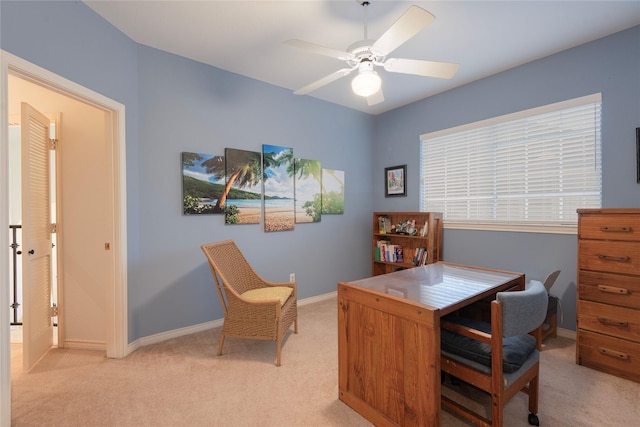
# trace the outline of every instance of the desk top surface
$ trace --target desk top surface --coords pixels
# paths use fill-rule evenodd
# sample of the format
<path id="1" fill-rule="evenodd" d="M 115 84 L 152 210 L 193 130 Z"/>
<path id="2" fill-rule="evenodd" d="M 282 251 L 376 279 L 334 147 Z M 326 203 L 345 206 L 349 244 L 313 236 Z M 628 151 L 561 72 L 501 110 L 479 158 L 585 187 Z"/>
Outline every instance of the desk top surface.
<path id="1" fill-rule="evenodd" d="M 488 293 L 505 288 L 521 280 L 523 285 L 524 276 L 518 273 L 489 270 L 468 266 L 439 262 L 424 266 L 412 268 L 360 280 L 349 282 L 348 284 L 416 302 L 445 312 L 462 302 L 481 298 Z"/>

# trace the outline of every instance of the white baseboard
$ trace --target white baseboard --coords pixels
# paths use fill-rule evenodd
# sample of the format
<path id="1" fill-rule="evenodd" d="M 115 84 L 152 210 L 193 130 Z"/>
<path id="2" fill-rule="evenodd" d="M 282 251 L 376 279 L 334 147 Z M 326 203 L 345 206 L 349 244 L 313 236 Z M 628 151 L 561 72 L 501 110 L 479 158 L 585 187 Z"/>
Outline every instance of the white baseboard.
<path id="1" fill-rule="evenodd" d="M 561 328 L 557 328 L 557 334 L 558 336 L 574 340 L 575 342 L 576 338 L 576 332 L 574 331 Z"/>
<path id="2" fill-rule="evenodd" d="M 223 319 L 216 320 L 207 322 L 191 326 L 164 332 L 140 338 L 129 344 L 127 350 L 127 355 L 139 348 L 164 341 L 222 326 Z M 329 293 L 303 299 L 298 301 L 298 306 L 303 306 L 331 299 L 337 297 L 337 290 Z M 575 340 L 576 336 L 575 331 L 558 328 L 558 336 Z M 78 347 L 67 347 L 70 348 L 80 348 Z"/>
<path id="3" fill-rule="evenodd" d="M 327 300 L 334 298 L 337 298 L 337 291 L 333 291 L 328 293 L 312 297 L 307 298 L 300 300 L 298 300 L 298 306 L 302 306 Z"/>
<path id="4" fill-rule="evenodd" d="M 127 350 L 127 355 L 139 348 L 164 341 L 199 332 L 222 326 L 223 322 L 222 318 L 217 320 L 211 321 L 187 327 L 172 330 L 140 338 L 129 344 Z"/>
<path id="5" fill-rule="evenodd" d="M 65 340 L 62 348 L 69 349 L 83 350 L 98 351 L 106 352 L 107 347 L 106 342 L 87 341 L 77 340 Z"/>
<path id="6" fill-rule="evenodd" d="M 187 327 L 172 330 L 140 338 L 136 340 L 128 345 L 126 354 L 129 354 L 139 348 L 171 339 L 219 327 L 223 326 L 223 319 L 219 319 L 207 322 Z M 298 301 L 298 306 L 302 306 L 331 299 L 337 297 L 337 291 L 303 299 Z"/>

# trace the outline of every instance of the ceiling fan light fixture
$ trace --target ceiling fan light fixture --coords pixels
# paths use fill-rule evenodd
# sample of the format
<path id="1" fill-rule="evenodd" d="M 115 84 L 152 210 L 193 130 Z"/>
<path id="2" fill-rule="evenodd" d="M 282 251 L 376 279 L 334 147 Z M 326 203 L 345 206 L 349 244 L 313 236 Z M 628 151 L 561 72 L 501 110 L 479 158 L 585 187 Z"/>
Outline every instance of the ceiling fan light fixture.
<path id="1" fill-rule="evenodd" d="M 368 66 L 362 67 L 366 64 L 361 64 L 361 66 L 358 75 L 353 79 L 351 84 L 353 92 L 359 96 L 368 97 L 379 91 L 381 86 L 381 79 L 377 72 L 373 71 L 372 63 Z"/>

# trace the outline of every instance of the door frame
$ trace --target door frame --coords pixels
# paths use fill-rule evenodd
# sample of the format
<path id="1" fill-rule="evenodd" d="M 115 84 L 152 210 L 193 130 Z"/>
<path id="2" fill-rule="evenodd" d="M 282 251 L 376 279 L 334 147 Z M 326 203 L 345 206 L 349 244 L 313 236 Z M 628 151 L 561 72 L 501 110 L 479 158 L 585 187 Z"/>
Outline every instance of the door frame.
<path id="1" fill-rule="evenodd" d="M 9 319 L 9 263 L 10 253 L 8 199 L 9 201 L 8 176 L 8 74 L 16 75 L 51 90 L 78 100 L 103 110 L 107 115 L 107 141 L 110 141 L 113 158 L 112 183 L 114 230 L 111 243 L 111 247 L 114 278 L 112 285 L 107 287 L 107 358 L 122 358 L 128 354 L 127 277 L 126 177 L 125 110 L 124 105 L 0 49 L 0 142 L 0 200 L 3 206 L 0 210 L 0 271 L 6 272 L 6 277 L 0 277 L 0 318 Z M 2 322 L 0 329 L 0 426 L 11 426 L 10 322 Z"/>

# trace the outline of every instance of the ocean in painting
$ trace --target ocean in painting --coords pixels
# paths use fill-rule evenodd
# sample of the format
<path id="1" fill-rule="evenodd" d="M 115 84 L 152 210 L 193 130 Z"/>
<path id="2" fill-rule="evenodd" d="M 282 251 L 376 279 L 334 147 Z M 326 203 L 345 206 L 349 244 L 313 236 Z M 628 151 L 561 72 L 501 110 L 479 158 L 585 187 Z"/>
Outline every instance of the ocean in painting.
<path id="1" fill-rule="evenodd" d="M 234 205 L 241 209 L 244 208 L 261 208 L 263 201 L 259 199 L 227 199 L 226 202 L 227 205 Z M 269 199 L 271 200 L 264 200 L 265 208 L 269 209 L 282 208 L 289 208 L 293 209 L 294 203 L 294 199 Z M 207 199 L 202 201 L 203 204 L 216 204 L 217 199 Z"/>

